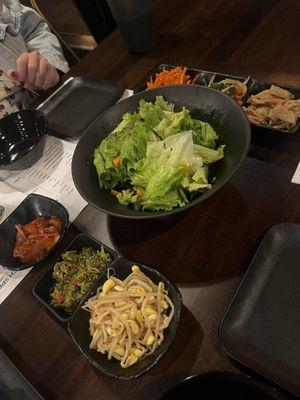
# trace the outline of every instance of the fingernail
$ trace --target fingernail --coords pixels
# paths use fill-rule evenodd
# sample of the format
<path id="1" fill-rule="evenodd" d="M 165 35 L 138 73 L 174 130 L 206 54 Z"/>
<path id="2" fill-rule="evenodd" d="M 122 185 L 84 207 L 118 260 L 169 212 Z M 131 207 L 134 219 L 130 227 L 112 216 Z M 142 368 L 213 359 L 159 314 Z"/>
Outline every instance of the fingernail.
<path id="1" fill-rule="evenodd" d="M 16 78 L 16 76 L 17 76 L 15 71 L 13 71 L 12 70 L 11 75 L 12 78 Z"/>
<path id="2" fill-rule="evenodd" d="M 20 83 L 23 87 L 25 83 L 25 81 L 20 81 Z"/>

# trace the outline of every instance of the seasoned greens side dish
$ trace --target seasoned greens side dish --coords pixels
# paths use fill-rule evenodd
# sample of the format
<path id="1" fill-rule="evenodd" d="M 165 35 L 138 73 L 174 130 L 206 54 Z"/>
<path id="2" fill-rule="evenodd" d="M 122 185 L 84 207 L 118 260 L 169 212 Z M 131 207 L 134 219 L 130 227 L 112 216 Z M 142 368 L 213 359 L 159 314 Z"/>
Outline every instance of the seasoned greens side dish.
<path id="1" fill-rule="evenodd" d="M 211 188 L 211 181 L 209 181 L 209 165 L 224 157 L 224 146 L 217 146 L 218 135 L 209 123 L 198 120 L 192 118 L 189 111 L 185 108 L 175 113 L 173 104 L 168 104 L 161 96 L 157 96 L 155 103 L 148 102 L 141 100 L 137 111 L 132 114 L 126 113 L 119 124 L 100 144 L 94 151 L 94 164 L 98 174 L 100 188 L 109 189 L 122 205 L 129 205 L 137 210 L 149 210 L 153 211 L 170 210 L 177 206 L 182 207 L 198 195 L 205 192 Z"/>
<path id="2" fill-rule="evenodd" d="M 75 308 L 97 279 L 111 260 L 110 255 L 104 251 L 102 246 L 101 252 L 89 247 L 88 248 L 84 248 L 78 253 L 75 251 L 68 251 L 62 254 L 62 261 L 56 263 L 53 272 L 53 277 L 57 281 L 51 294 L 51 303 L 54 307 L 63 309 L 69 313 L 73 312 Z"/>

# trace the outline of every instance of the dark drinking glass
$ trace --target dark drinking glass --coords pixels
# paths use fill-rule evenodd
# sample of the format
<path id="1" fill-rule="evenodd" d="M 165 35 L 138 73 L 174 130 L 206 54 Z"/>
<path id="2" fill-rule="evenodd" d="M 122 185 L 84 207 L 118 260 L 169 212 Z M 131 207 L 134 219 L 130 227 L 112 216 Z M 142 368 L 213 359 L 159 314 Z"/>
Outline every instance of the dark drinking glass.
<path id="1" fill-rule="evenodd" d="M 156 32 L 153 14 L 152 4 L 152 0 L 106 0 L 109 6 L 116 23 L 120 29 L 131 53 L 141 53 L 150 49 L 154 46 L 156 38 Z"/>

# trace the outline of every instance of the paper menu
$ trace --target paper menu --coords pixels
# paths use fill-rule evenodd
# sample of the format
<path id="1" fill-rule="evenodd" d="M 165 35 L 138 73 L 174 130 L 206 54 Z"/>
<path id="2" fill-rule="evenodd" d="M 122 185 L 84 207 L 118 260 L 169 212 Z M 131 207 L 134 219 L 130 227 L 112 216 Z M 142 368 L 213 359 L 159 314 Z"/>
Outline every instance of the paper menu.
<path id="1" fill-rule="evenodd" d="M 20 203 L 19 198 L 21 200 L 31 193 L 35 193 L 47 196 L 59 201 L 68 209 L 71 223 L 87 204 L 77 191 L 72 179 L 71 168 L 72 157 L 76 146 L 76 143 L 63 140 L 52 136 L 47 136 L 44 153 L 40 160 L 30 168 L 23 171 L 6 174 L 0 187 L 0 204 L 4 206 L 6 211 L 5 203 L 10 203 L 10 208 L 14 209 Z M 4 185 L 9 188 L 15 194 L 12 201 L 11 193 L 1 192 Z"/>
<path id="2" fill-rule="evenodd" d="M 298 166 L 292 178 L 292 183 L 300 184 L 300 161 L 298 165 Z"/>
<path id="3" fill-rule="evenodd" d="M 20 271 L 13 271 L 7 270 L 0 266 L 0 305 L 7 297 L 24 278 L 31 270 L 31 268 L 29 269 L 24 270 Z"/>
<path id="4" fill-rule="evenodd" d="M 65 206 L 69 212 L 70 222 L 74 220 L 87 204 L 77 191 L 72 180 L 71 167 L 72 156 L 75 149 L 76 143 L 68 142 L 49 135 L 47 138 L 43 155 L 39 161 L 30 168 L 25 171 L 2 174 L 0 184 L 0 205 L 4 206 L 4 212 L 0 218 L 0 222 L 4 220 L 26 197 L 29 193 L 35 193 L 47 196 L 57 200 Z M 7 270 L 0 266 L 0 305 L 5 299 L 32 269 L 28 269 L 21 271 L 13 271 Z"/>
<path id="5" fill-rule="evenodd" d="M 77 142 L 70 142 L 51 136 L 47 136 L 45 148 L 43 155 L 39 161 L 30 168 L 22 172 L 12 173 L 0 174 L 0 205 L 4 206 L 5 210 L 0 219 L 0 223 L 17 207 L 28 194 L 35 193 L 47 196 L 57 200 L 65 206 L 69 213 L 70 223 L 74 220 L 85 207 L 87 203 L 78 193 L 73 183 L 71 171 L 71 164 L 73 155 Z M 0 305 L 5 299 L 31 270 L 31 269 L 20 271 L 9 271 L 0 266 Z M 134 94 L 132 90 L 126 89 L 120 99 L 120 101 Z"/>
<path id="6" fill-rule="evenodd" d="M 27 195 L 27 194 L 19 191 L 11 187 L 0 181 L 0 205 L 4 207 L 4 211 L 2 215 L 0 217 L 0 222 L 4 220 L 16 207 L 16 206 L 22 202 Z"/>

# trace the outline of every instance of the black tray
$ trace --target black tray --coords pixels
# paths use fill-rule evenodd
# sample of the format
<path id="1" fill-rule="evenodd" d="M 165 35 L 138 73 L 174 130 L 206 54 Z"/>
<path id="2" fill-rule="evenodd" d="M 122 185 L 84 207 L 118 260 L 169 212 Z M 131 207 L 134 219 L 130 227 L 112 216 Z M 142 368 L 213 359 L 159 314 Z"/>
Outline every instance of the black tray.
<path id="1" fill-rule="evenodd" d="M 56 91 L 38 107 L 47 117 L 49 130 L 54 133 L 71 138 L 77 138 L 84 134 L 89 125 L 106 109 L 119 100 L 124 90 L 123 86 L 104 80 L 100 80 L 82 76 L 72 77 L 65 81 L 60 88 Z"/>
<path id="2" fill-rule="evenodd" d="M 275 226 L 269 230 L 258 250 L 220 325 L 219 333 L 221 342 L 228 355 L 233 359 L 258 373 L 278 385 L 296 395 L 300 397 L 300 314 L 299 310 L 300 300 L 300 226 L 292 223 L 283 223 Z"/>
<path id="3" fill-rule="evenodd" d="M 300 88 L 281 84 L 274 82 L 264 82 L 250 77 L 247 83 L 247 92 L 243 99 L 243 106 L 247 106 L 247 100 L 251 95 L 255 95 L 263 90 L 269 89 L 273 85 L 280 87 L 289 91 L 295 95 L 295 99 L 300 99 Z M 238 76 L 220 73 L 219 72 L 209 71 L 193 68 L 187 68 L 187 73 L 194 79 L 198 74 L 199 76 L 194 83 L 195 84 L 207 87 L 212 77 L 215 75 L 214 82 L 218 82 L 224 79 L 232 79 L 244 81 L 248 78 L 246 77 Z M 281 129 L 274 128 L 268 125 L 263 125 L 251 123 L 254 126 L 264 129 L 270 130 L 274 132 L 281 133 L 295 133 L 300 127 L 300 120 L 299 117 L 297 123 L 294 128 L 289 130 Z M 164 69 L 169 69 L 174 68 L 174 65 L 164 64 L 160 64 L 156 69 L 151 75 L 155 75 L 155 73 L 163 70 Z"/>
<path id="4" fill-rule="evenodd" d="M 57 262 L 61 260 L 61 255 L 53 264 L 49 270 L 34 284 L 33 289 L 33 293 L 36 298 L 42 302 L 44 306 L 62 322 L 66 322 L 70 320 L 72 314 L 65 311 L 63 309 L 55 308 L 51 305 L 51 301 L 50 294 L 55 283 L 56 282 L 52 275 L 54 266 Z M 101 250 L 101 245 L 106 252 L 110 254 L 112 260 L 111 263 L 115 261 L 118 257 L 116 252 L 87 234 L 82 233 L 77 235 L 69 245 L 64 249 L 62 253 L 67 251 L 72 250 L 80 251 L 83 247 L 91 247 L 97 250 Z"/>
<path id="5" fill-rule="evenodd" d="M 295 95 L 295 99 L 300 99 L 300 88 L 286 85 L 279 84 L 274 82 L 264 82 L 259 80 L 253 79 L 252 78 L 250 87 L 245 97 L 244 105 L 250 105 L 246 102 L 251 95 L 255 95 L 264 90 L 269 89 L 273 85 L 277 86 L 290 92 Z M 288 129 L 278 129 L 268 125 L 265 125 L 250 123 L 256 126 L 258 126 L 265 129 L 269 129 L 276 132 L 290 133 L 294 133 L 299 129 L 300 125 L 300 120 L 299 117 L 295 127 L 292 129 L 286 130 Z"/>
<path id="6" fill-rule="evenodd" d="M 11 361 L 4 353 L 0 348 L 0 396 L 1 400 L 45 400 L 26 379 L 17 368 Z"/>

